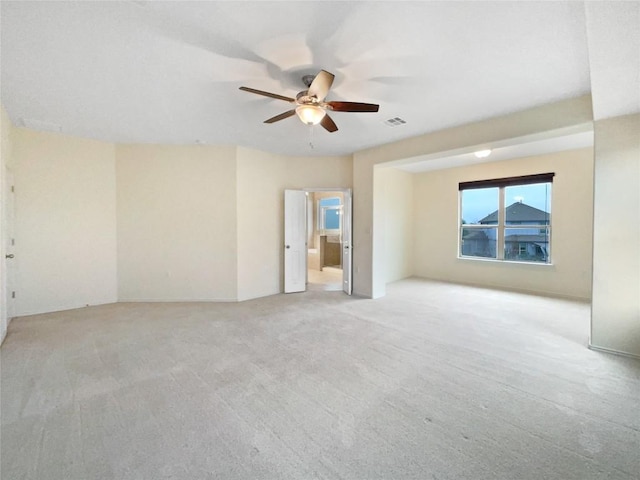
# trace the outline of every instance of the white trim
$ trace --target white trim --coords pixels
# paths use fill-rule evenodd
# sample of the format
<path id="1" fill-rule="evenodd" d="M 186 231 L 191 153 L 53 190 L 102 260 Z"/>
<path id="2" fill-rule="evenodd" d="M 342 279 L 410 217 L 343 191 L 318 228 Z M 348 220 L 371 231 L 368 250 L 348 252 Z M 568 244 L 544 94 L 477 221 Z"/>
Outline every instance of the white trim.
<path id="1" fill-rule="evenodd" d="M 589 343 L 588 348 L 595 351 L 600 352 L 621 356 L 629 358 L 636 359 L 640 360 L 640 355 L 630 353 L 602 347 L 595 346 Z"/>
<path id="2" fill-rule="evenodd" d="M 306 187 L 301 189 L 302 190 L 306 192 L 334 192 L 351 193 L 352 188 L 338 187 L 334 188 L 322 187 Z"/>
<path id="3" fill-rule="evenodd" d="M 457 260 L 470 261 L 492 262 L 498 264 L 506 264 L 527 265 L 531 265 L 547 267 L 552 267 L 555 265 L 552 263 L 538 262 L 528 261 L 506 260 L 502 260 L 494 258 L 488 257 L 484 257 L 466 256 L 458 255 Z"/>
<path id="4" fill-rule="evenodd" d="M 560 293 L 552 291 L 535 290 L 519 287 L 511 287 L 502 285 L 482 283 L 469 281 L 456 281 L 435 277 L 421 276 L 414 275 L 406 278 L 413 278 L 431 281 L 434 281 L 456 285 L 470 286 L 489 290 L 511 292 L 537 296 L 548 298 L 555 298 L 584 303 L 591 304 L 591 298 Z"/>
<path id="5" fill-rule="evenodd" d="M 123 303 L 217 303 L 215 302 L 224 303 L 235 303 L 240 302 L 245 300 L 239 300 L 235 298 L 224 298 L 190 299 L 181 299 L 177 298 L 169 299 L 164 298 L 162 299 L 143 299 L 121 299 L 114 303 L 118 304 Z M 100 305 L 89 305 L 89 307 L 98 306 Z M 266 295 L 266 296 L 278 294 L 276 293 Z M 252 300 L 255 297 L 251 297 Z"/>

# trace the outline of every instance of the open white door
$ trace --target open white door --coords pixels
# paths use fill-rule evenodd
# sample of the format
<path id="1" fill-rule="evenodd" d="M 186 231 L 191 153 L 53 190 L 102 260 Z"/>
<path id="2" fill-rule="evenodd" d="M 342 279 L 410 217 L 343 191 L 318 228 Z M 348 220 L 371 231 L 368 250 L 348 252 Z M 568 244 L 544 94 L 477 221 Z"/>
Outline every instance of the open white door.
<path id="1" fill-rule="evenodd" d="M 285 190 L 284 206 L 284 293 L 302 292 L 306 290 L 307 256 L 306 237 L 306 223 L 307 193 L 301 190 Z"/>
<path id="2" fill-rule="evenodd" d="M 343 246 L 342 266 L 343 270 L 343 291 L 350 296 L 352 293 L 352 227 L 351 223 L 352 215 L 352 205 L 351 190 L 349 190 L 344 193 L 343 208 L 342 212 Z"/>

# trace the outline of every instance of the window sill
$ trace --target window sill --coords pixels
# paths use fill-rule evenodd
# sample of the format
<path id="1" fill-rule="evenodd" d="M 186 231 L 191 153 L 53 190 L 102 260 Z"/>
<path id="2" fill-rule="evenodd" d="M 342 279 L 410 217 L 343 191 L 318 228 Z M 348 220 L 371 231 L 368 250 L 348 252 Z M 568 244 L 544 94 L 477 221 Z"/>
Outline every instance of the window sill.
<path id="1" fill-rule="evenodd" d="M 510 260 L 504 260 L 488 258 L 476 257 L 458 256 L 457 260 L 461 261 L 482 262 L 490 263 L 495 264 L 507 264 L 528 266 L 545 267 L 552 267 L 555 265 L 552 263 L 537 262 L 533 262 Z"/>

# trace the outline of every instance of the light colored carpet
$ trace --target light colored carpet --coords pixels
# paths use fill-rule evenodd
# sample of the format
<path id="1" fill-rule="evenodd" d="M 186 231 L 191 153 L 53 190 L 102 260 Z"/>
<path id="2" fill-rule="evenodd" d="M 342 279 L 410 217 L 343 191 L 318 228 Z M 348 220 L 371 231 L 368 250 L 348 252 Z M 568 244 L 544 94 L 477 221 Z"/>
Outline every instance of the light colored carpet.
<path id="1" fill-rule="evenodd" d="M 1 351 L 2 478 L 7 480 L 180 479 L 407 479 L 540 480 L 637 479 L 640 468 L 640 362 L 587 350 L 588 304 L 411 279 L 390 285 L 387 297 L 377 300 L 350 298 L 339 292 L 313 292 L 276 296 L 235 304 L 118 304 L 15 319 Z"/>

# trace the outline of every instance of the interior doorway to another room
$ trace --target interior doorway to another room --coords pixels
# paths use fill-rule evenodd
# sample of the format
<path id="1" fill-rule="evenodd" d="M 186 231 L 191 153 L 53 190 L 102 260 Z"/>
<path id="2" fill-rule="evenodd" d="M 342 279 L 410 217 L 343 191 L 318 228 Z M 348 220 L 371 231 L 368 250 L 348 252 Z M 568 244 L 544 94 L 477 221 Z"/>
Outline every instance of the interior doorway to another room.
<path id="1" fill-rule="evenodd" d="M 340 191 L 308 191 L 307 202 L 307 289 L 312 290 L 337 291 L 343 290 L 344 242 L 343 220 L 344 216 L 344 193 Z"/>

